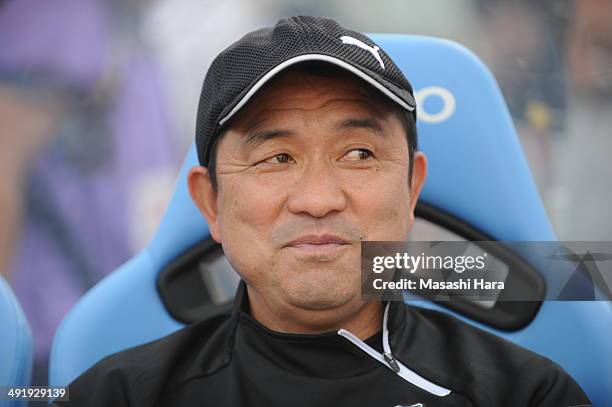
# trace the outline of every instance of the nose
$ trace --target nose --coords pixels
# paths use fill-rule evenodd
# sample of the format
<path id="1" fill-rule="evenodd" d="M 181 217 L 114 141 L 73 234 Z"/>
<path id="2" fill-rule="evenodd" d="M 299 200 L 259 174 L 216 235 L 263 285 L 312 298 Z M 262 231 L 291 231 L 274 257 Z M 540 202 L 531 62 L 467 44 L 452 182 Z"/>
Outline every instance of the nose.
<path id="1" fill-rule="evenodd" d="M 288 200 L 288 207 L 289 211 L 295 214 L 306 214 L 316 218 L 321 218 L 333 213 L 342 211 L 346 208 L 347 202 L 347 197 L 345 192 L 332 164 L 323 159 L 305 165 L 303 171 L 302 176 L 296 185 L 293 186 L 293 191 Z"/>

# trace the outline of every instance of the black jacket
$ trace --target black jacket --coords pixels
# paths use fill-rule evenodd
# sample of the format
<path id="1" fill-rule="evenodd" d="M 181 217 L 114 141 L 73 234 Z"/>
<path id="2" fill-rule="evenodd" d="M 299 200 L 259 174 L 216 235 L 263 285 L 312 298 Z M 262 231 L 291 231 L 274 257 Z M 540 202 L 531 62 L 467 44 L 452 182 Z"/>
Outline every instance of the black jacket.
<path id="1" fill-rule="evenodd" d="M 408 306 L 400 302 L 387 303 L 382 331 L 365 341 L 361 341 L 344 330 L 320 334 L 285 334 L 271 331 L 249 316 L 245 285 L 241 282 L 233 307 L 153 342 L 108 356 L 69 385 L 70 400 L 56 405 L 99 407 L 104 406 L 166 406 L 170 407 L 197 406 L 291 406 L 448 407 L 452 406 L 507 407 L 535 406 L 544 407 L 579 406 L 591 404 L 574 380 L 557 365 L 549 360 L 440 312 Z"/>

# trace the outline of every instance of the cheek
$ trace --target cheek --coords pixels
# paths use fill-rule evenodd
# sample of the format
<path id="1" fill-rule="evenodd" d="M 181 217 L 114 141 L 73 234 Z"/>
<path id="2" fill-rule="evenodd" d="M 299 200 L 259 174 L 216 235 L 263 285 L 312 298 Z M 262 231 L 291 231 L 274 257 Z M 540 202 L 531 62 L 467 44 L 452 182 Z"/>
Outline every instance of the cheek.
<path id="1" fill-rule="evenodd" d="M 273 252 L 273 246 L 270 239 L 270 232 L 277 219 L 281 205 L 279 194 L 271 192 L 269 187 L 265 188 L 246 182 L 239 182 L 233 177 L 228 177 L 223 181 L 223 186 L 219 191 L 219 230 L 223 248 L 228 259 L 237 272 L 247 281 L 260 278 L 261 274 L 269 265 L 272 260 Z"/>
<path id="2" fill-rule="evenodd" d="M 282 207 L 283 198 L 281 191 L 256 182 L 243 182 L 248 181 L 238 177 L 229 177 L 224 182 L 223 189 L 219 191 L 219 225 L 223 238 L 223 231 L 231 232 L 238 228 L 247 228 L 241 232 L 262 234 L 270 230 Z"/>
<path id="3" fill-rule="evenodd" d="M 356 216 L 361 220 L 366 235 L 364 238 L 368 240 L 406 240 L 410 227 L 410 192 L 407 177 L 399 173 L 391 173 L 378 175 L 369 181 L 352 187 L 353 206 Z"/>

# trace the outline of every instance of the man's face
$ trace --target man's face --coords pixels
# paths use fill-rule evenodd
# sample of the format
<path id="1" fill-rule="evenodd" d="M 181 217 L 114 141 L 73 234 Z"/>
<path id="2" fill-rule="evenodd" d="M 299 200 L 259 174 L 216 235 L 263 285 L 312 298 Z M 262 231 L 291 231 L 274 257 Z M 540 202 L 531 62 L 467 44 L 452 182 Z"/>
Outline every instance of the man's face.
<path id="1" fill-rule="evenodd" d="M 190 183 L 193 197 L 207 219 L 213 238 L 221 244 L 231 264 L 252 289 L 272 307 L 314 310 L 358 307 L 360 303 L 360 240 L 405 240 L 412 225 L 414 206 L 425 175 L 425 159 L 421 153 L 416 153 L 412 189 L 409 180 L 409 153 L 405 130 L 389 102 L 359 79 L 312 76 L 299 71 L 286 71 L 256 95 L 234 120 L 219 144 L 217 154 L 218 192 L 214 193 L 206 176 L 203 168 L 191 170 Z"/>

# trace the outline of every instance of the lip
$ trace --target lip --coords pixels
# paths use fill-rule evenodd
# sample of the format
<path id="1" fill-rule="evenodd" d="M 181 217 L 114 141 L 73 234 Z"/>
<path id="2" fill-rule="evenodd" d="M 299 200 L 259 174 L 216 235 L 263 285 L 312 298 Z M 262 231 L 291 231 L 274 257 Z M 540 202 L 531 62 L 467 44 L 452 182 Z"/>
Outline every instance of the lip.
<path id="1" fill-rule="evenodd" d="M 323 234 L 319 235 L 311 234 L 304 235 L 297 238 L 288 243 L 285 247 L 295 250 L 302 254 L 311 255 L 327 255 L 332 254 L 348 246 L 349 242 L 337 236 L 329 234 Z"/>
<path id="2" fill-rule="evenodd" d="M 345 245 L 349 243 L 347 241 L 337 236 L 329 234 L 323 234 L 319 235 L 311 234 L 307 234 L 299 237 L 289 242 L 286 246 L 291 247 L 296 247 L 308 245 Z"/>

